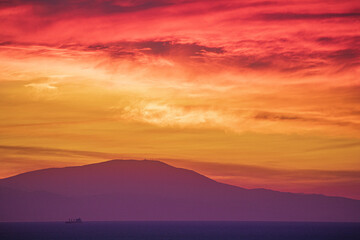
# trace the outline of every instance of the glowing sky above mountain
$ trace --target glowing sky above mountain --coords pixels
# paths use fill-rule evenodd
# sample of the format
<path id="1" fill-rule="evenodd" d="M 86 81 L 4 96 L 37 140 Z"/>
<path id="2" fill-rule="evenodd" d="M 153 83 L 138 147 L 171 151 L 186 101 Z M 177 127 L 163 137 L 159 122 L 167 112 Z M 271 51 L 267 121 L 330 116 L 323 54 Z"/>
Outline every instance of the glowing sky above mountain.
<path id="1" fill-rule="evenodd" d="M 190 168 L 219 181 L 250 188 L 261 187 L 284 191 L 315 193 L 360 198 L 360 4 L 358 0 L 237 1 L 227 0 L 164 0 L 158 1 L 136 0 L 16 0 L 1 0 L 0 5 L 0 178 L 31 170 L 47 167 L 86 164 L 115 158 L 134 159 L 159 159 L 176 166 Z"/>

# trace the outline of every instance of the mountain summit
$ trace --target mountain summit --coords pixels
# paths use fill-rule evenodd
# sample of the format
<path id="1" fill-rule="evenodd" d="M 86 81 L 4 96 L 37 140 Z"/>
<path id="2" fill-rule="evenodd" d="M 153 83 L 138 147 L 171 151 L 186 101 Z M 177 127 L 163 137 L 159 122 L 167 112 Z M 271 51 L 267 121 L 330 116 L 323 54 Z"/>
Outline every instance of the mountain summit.
<path id="1" fill-rule="evenodd" d="M 217 182 L 193 171 L 174 167 L 159 161 L 142 160 L 114 160 L 105 162 L 73 167 L 43 169 L 25 173 L 0 180 L 0 221 L 60 221 L 66 219 L 70 216 L 80 216 L 86 220 L 198 220 L 265 221 L 360 221 L 360 201 L 346 198 L 280 192 L 263 189 L 246 189 Z"/>

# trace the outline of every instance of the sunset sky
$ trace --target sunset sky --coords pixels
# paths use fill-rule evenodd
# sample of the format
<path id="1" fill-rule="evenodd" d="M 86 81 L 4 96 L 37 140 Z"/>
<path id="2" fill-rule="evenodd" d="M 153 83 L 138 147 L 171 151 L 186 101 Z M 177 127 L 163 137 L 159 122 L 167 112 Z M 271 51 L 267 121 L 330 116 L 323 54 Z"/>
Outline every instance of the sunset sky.
<path id="1" fill-rule="evenodd" d="M 326 194 L 360 199 L 360 0 L 284 0 L 272 1 L 250 0 L 158 0 L 0 0 L 0 179 L 34 169 L 87 164 L 112 159 L 157 159 L 178 167 L 191 169 L 219 181 L 249 188 L 266 188 L 283 191 Z"/>

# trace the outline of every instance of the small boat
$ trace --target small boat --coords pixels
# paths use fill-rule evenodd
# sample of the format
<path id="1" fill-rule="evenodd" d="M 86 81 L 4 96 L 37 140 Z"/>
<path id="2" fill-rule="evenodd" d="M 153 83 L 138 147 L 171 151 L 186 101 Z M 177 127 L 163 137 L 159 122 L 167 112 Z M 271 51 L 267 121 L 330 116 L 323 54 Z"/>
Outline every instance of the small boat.
<path id="1" fill-rule="evenodd" d="M 82 223 L 82 222 L 81 218 L 78 218 L 74 219 L 67 219 L 69 220 L 64 223 Z"/>

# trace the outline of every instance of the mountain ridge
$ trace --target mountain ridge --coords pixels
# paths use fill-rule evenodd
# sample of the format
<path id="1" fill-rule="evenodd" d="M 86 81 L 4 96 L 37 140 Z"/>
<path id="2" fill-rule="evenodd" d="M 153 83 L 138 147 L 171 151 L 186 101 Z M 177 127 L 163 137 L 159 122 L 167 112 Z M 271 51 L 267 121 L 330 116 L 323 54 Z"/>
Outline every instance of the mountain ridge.
<path id="1" fill-rule="evenodd" d="M 66 219 L 75 213 L 89 220 L 232 220 L 255 221 L 360 221 L 360 200 L 317 194 L 302 194 L 276 191 L 267 189 L 247 189 L 219 182 L 191 170 L 174 167 L 166 163 L 155 160 L 116 160 L 77 166 L 42 169 L 20 174 L 0 180 L 0 214 L 0 221 L 16 221 L 20 220 L 41 221 Z M 16 190 L 11 194 L 4 188 Z M 23 196 L 22 200 L 19 194 Z"/>
<path id="2" fill-rule="evenodd" d="M 296 194 L 303 195 L 322 196 L 332 198 L 340 198 L 353 200 L 358 201 L 360 201 L 359 199 L 350 198 L 348 197 L 338 196 L 328 195 L 317 193 L 309 193 L 293 192 L 281 191 L 265 188 L 244 188 L 239 186 L 226 183 L 219 182 L 197 172 L 193 170 L 179 167 L 175 167 L 168 164 L 159 160 L 150 160 L 146 159 L 142 160 L 124 159 L 113 159 L 107 161 L 87 164 L 75 166 L 55 167 L 40 169 L 30 171 L 22 173 L 17 174 L 12 176 L 0 179 L 0 182 L 5 179 L 9 179 L 23 175 L 28 174 L 51 170 L 65 169 L 82 167 L 87 166 L 94 166 L 113 163 L 128 162 L 142 162 L 151 163 L 162 164 L 166 166 L 182 170 L 184 170 L 198 174 L 212 181 L 237 188 L 249 190 L 270 191 L 274 192 L 283 193 Z"/>

